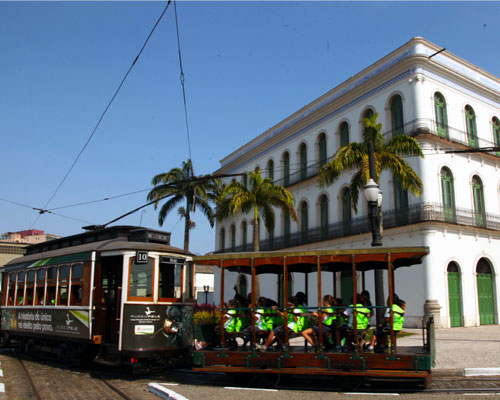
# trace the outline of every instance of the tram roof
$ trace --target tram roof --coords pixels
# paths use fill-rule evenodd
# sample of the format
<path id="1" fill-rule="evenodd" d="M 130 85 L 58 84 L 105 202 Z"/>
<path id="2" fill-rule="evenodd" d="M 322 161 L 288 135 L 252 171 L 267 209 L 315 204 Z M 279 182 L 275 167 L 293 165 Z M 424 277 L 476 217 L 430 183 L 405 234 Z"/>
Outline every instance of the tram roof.
<path id="1" fill-rule="evenodd" d="M 146 242 L 139 242 L 124 240 L 122 237 L 113 239 L 89 243 L 60 249 L 46 251 L 25 256 L 14 259 L 8 262 L 3 268 L 7 271 L 20 268 L 32 267 L 36 267 L 44 265 L 49 265 L 89 260 L 93 251 L 103 252 L 112 251 L 125 251 L 129 250 L 134 251 L 139 250 L 172 253 L 176 255 L 190 255 L 190 253 L 178 248 L 163 244 Z"/>
<path id="2" fill-rule="evenodd" d="M 319 262 L 322 271 L 339 271 L 352 269 L 353 261 L 357 271 L 364 271 L 376 269 L 387 269 L 389 260 L 394 268 L 407 267 L 421 263 L 423 257 L 429 253 L 429 247 L 396 247 L 392 248 L 375 248 L 340 250 L 294 251 L 257 252 L 239 253 L 223 253 L 219 254 L 193 257 L 194 264 L 212 265 L 233 271 L 250 274 L 252 263 L 256 267 L 255 274 L 274 273 L 281 274 L 285 261 L 289 272 L 301 272 L 306 273 L 316 271 Z"/>

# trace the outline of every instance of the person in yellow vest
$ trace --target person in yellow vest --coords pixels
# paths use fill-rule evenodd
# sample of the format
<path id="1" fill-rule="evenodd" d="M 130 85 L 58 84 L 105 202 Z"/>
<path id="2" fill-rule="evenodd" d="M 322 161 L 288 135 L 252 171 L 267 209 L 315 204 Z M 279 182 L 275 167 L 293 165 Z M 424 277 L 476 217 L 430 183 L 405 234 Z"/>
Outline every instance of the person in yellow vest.
<path id="1" fill-rule="evenodd" d="M 333 308 L 335 305 L 335 299 L 330 295 L 325 295 L 323 298 L 323 307 L 325 307 L 322 311 L 321 316 L 322 328 L 322 332 L 324 336 L 331 335 L 335 335 L 335 321 L 337 317 Z M 318 339 L 319 335 L 319 325 L 315 325 L 310 328 L 306 329 L 302 331 L 302 335 L 313 348 L 317 352 L 319 349 Z M 319 312 L 313 312 L 312 316 L 319 318 L 320 315 Z"/>
<path id="2" fill-rule="evenodd" d="M 228 301 L 228 308 L 225 312 L 223 316 L 224 320 L 224 327 L 226 334 L 225 336 L 226 342 L 232 350 L 235 346 L 237 349 L 236 334 L 240 332 L 242 325 L 242 321 L 238 311 L 239 304 L 236 300 L 232 299 Z"/>
<path id="3" fill-rule="evenodd" d="M 380 350 L 383 350 L 387 348 L 387 339 L 390 332 L 390 310 L 388 307 L 386 313 L 384 317 L 384 325 L 378 326 L 372 338 L 370 345 L 368 346 L 368 350 L 372 351 L 376 348 Z M 402 330 L 404 322 L 404 318 L 406 305 L 406 302 L 398 297 L 395 293 L 394 296 L 394 302 L 392 306 L 393 322 L 393 329 L 396 336 Z M 389 298 L 388 303 L 389 305 Z"/>
<path id="4" fill-rule="evenodd" d="M 285 329 L 287 329 L 289 334 L 296 334 L 302 331 L 305 326 L 304 308 L 298 305 L 298 301 L 295 297 L 291 297 L 287 302 L 287 306 L 289 309 L 287 313 L 287 320 L 284 324 L 277 327 L 270 331 L 265 344 L 262 346 L 256 346 L 260 350 L 269 351 L 273 348 L 271 346 L 276 338 L 281 347 L 281 350 L 285 350 L 285 345 L 284 341 L 285 335 Z M 286 312 L 278 310 L 276 306 L 273 306 L 273 309 L 284 318 Z"/>
<path id="5" fill-rule="evenodd" d="M 369 322 L 371 316 L 371 312 L 367 305 L 369 303 L 358 294 L 357 297 L 361 301 L 358 301 L 355 307 L 351 304 L 344 312 L 344 315 L 349 318 L 349 322 L 348 327 L 343 329 L 343 334 L 346 338 L 346 344 L 347 350 L 353 350 L 353 346 L 356 344 L 359 339 L 359 335 L 368 328 Z M 358 338 L 354 338 L 354 325 L 353 321 L 354 315 L 354 311 L 356 311 L 356 327 L 358 331 Z"/>

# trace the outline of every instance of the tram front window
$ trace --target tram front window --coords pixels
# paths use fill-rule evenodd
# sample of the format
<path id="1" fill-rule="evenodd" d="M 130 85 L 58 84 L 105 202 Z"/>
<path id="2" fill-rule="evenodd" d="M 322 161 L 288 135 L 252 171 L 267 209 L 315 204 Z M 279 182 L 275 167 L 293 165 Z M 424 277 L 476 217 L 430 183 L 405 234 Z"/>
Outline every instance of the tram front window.
<path id="1" fill-rule="evenodd" d="M 182 294 L 182 265 L 179 264 L 161 263 L 159 269 L 159 296 L 160 300 L 167 299 L 177 299 L 181 298 Z"/>
<path id="2" fill-rule="evenodd" d="M 153 296 L 153 260 L 149 258 L 147 264 L 137 264 L 132 258 L 131 262 L 130 273 L 129 298 L 140 298 L 140 300 L 148 299 L 152 300 Z"/>

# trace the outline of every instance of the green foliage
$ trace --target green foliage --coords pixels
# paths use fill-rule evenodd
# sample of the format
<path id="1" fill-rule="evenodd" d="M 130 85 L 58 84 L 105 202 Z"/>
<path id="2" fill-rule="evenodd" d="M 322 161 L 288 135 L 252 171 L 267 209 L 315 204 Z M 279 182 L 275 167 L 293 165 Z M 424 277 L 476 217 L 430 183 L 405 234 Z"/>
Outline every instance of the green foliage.
<path id="1" fill-rule="evenodd" d="M 195 177 L 191 160 L 187 160 L 187 162 L 183 162 L 181 168 L 174 168 L 167 172 L 156 175 L 152 180 L 153 189 L 149 193 L 147 197 L 148 201 L 156 201 L 154 205 L 155 209 L 158 207 L 160 201 L 166 199 L 158 214 L 158 224 L 162 226 L 169 212 L 180 203 L 184 202 L 185 206 L 179 209 L 179 215 L 185 219 L 185 227 L 184 250 L 189 250 L 189 232 L 194 226 L 189 215 L 198 207 L 207 218 L 213 228 L 215 220 L 215 214 L 210 203 L 215 203 L 220 185 L 219 181 L 215 179 L 203 176 Z"/>
<path id="2" fill-rule="evenodd" d="M 350 184 L 350 191 L 352 199 L 352 208 L 357 214 L 357 209 L 359 194 L 364 188 L 369 179 L 368 142 L 374 140 L 376 180 L 378 184 L 382 170 L 388 170 L 400 179 L 403 189 L 408 190 L 416 196 L 420 196 L 423 190 L 422 180 L 402 156 L 414 156 L 423 157 L 422 151 L 417 141 L 412 137 L 404 135 L 394 136 L 387 144 L 382 133 L 382 124 L 377 122 L 378 115 L 376 112 L 372 117 L 363 119 L 363 143 L 352 142 L 340 148 L 331 161 L 321 167 L 316 181 L 320 187 L 326 187 L 336 181 L 343 172 L 351 170 L 357 170 L 352 176 Z"/>
<path id="3" fill-rule="evenodd" d="M 260 169 L 255 171 L 248 173 L 248 186 L 238 181 L 234 181 L 223 188 L 218 198 L 217 205 L 216 216 L 219 221 L 231 215 L 235 216 L 240 211 L 244 213 L 253 212 L 254 228 L 254 251 L 258 251 L 258 230 L 259 218 L 263 219 L 265 227 L 270 230 L 275 226 L 275 215 L 273 207 L 289 212 L 292 217 L 297 221 L 297 216 L 294 207 L 294 197 L 287 189 L 280 185 L 275 185 L 271 179 L 262 177 Z"/>

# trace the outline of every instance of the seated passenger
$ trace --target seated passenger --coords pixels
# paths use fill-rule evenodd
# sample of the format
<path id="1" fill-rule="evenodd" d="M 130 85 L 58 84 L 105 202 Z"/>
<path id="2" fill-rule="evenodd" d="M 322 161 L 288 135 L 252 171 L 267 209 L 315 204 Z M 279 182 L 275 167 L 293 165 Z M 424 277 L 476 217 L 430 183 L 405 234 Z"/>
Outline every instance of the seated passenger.
<path id="1" fill-rule="evenodd" d="M 272 330 L 273 325 L 272 320 L 272 316 L 265 310 L 266 304 L 266 300 L 264 297 L 260 297 L 257 301 L 257 307 L 254 313 L 255 327 L 256 339 L 257 339 L 264 334 L 267 336 L 268 332 Z M 249 325 L 240 331 L 240 335 L 243 339 L 243 347 L 244 349 L 249 341 L 252 348 L 254 347 L 252 327 L 252 324 Z"/>
<path id="2" fill-rule="evenodd" d="M 297 299 L 292 296 L 287 303 L 287 307 L 291 307 L 291 310 L 287 314 L 286 328 L 289 335 L 299 333 L 304 328 L 305 322 L 305 317 L 303 316 L 304 308 L 297 305 Z M 269 351 L 273 342 L 276 339 L 280 345 L 281 349 L 285 351 L 285 323 L 271 330 L 264 346 L 259 346 L 258 349 Z M 273 306 L 273 309 L 284 318 L 286 312 L 278 310 L 276 306 Z"/>
<path id="3" fill-rule="evenodd" d="M 388 337 L 390 333 L 390 310 L 388 306 L 384 319 L 384 323 L 378 326 L 367 349 L 372 352 L 376 347 L 379 350 L 385 350 L 387 347 Z M 396 336 L 402 330 L 404 322 L 404 317 L 406 305 L 406 302 L 394 294 L 394 302 L 392 306 L 393 318 L 393 329 Z M 387 299 L 387 304 L 390 305 L 390 298 Z"/>
<path id="4" fill-rule="evenodd" d="M 335 302 L 334 298 L 330 295 L 325 295 L 323 298 L 323 307 L 327 307 L 326 309 L 322 310 L 321 314 L 322 318 L 322 331 L 323 335 L 329 337 L 335 334 L 336 322 L 336 316 L 333 307 L 335 306 Z M 319 350 L 318 336 L 319 336 L 319 325 L 314 325 L 313 327 L 306 329 L 302 331 L 302 335 L 313 348 L 315 351 Z M 319 319 L 320 317 L 320 313 L 314 312 L 311 314 Z"/>
<path id="5" fill-rule="evenodd" d="M 224 327 L 226 335 L 225 338 L 227 344 L 232 348 L 237 347 L 236 338 L 236 333 L 240 332 L 242 323 L 240 318 L 236 309 L 239 305 L 236 300 L 233 299 L 228 301 L 228 308 L 225 312 L 223 316 L 224 320 Z"/>
<path id="6" fill-rule="evenodd" d="M 354 346 L 358 345 L 360 341 L 363 337 L 364 332 L 368 327 L 370 316 L 370 310 L 367 306 L 368 302 L 359 295 L 360 300 L 354 307 L 352 304 L 344 311 L 344 315 L 349 318 L 349 322 L 348 326 L 343 328 L 343 334 L 346 338 L 346 342 L 347 350 L 353 350 Z M 354 339 L 354 326 L 353 322 L 354 308 L 356 312 L 356 327 L 358 331 L 358 337 Z"/>

